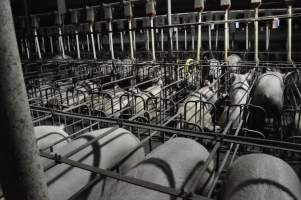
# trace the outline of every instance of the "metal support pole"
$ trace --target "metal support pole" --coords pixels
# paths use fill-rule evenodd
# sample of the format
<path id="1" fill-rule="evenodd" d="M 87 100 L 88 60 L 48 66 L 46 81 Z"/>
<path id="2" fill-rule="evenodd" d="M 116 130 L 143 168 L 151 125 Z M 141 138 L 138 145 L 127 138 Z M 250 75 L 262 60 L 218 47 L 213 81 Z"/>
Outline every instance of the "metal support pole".
<path id="1" fill-rule="evenodd" d="M 225 19 L 224 30 L 225 28 L 224 33 L 224 59 L 226 60 L 228 56 L 228 51 L 229 47 L 228 49 L 229 39 L 229 25 L 227 21 L 228 21 L 229 9 L 226 9 L 225 12 L 224 21 Z"/>
<path id="2" fill-rule="evenodd" d="M 192 50 L 193 52 L 195 49 L 195 30 L 191 30 L 192 33 L 191 34 Z M 195 28 L 193 27 L 192 27 L 193 29 Z"/>
<path id="3" fill-rule="evenodd" d="M 218 50 L 219 34 L 218 25 L 216 25 L 215 30 L 216 28 L 215 33 L 215 50 Z"/>
<path id="4" fill-rule="evenodd" d="M 154 16 L 150 17 L 151 34 L 151 38 L 152 50 L 152 58 L 155 62 L 156 58 L 155 53 L 155 43 L 154 28 L 153 17 Z"/>
<path id="5" fill-rule="evenodd" d="M 171 0 L 167 0 L 167 7 L 168 11 L 167 9 L 168 17 L 168 25 L 170 26 L 172 25 L 171 10 Z M 170 42 L 169 40 L 171 51 L 173 51 L 173 47 L 172 34 L 172 28 L 169 28 L 169 36 Z"/>
<path id="6" fill-rule="evenodd" d="M 121 50 L 123 53 L 124 49 L 124 42 L 123 37 L 123 33 L 121 30 L 120 34 L 120 38 Z"/>
<path id="7" fill-rule="evenodd" d="M 86 39 L 87 47 L 87 51 L 90 52 L 90 40 L 88 34 L 86 34 Z"/>
<path id="8" fill-rule="evenodd" d="M 179 51 L 179 39 L 178 28 L 175 28 L 176 36 L 176 51 Z"/>
<path id="9" fill-rule="evenodd" d="M 134 52 L 133 45 L 132 30 L 132 23 L 131 19 L 128 20 L 129 26 L 129 30 L 130 44 L 130 52 L 131 58 L 133 61 L 134 57 Z"/>
<path id="10" fill-rule="evenodd" d="M 90 27 L 91 41 L 92 45 L 93 57 L 95 59 L 97 59 L 96 52 L 95 44 L 94 37 L 93 28 L 93 24 L 90 23 Z"/>
<path id="11" fill-rule="evenodd" d="M 184 48 L 186 52 L 187 49 L 187 30 L 185 27 L 184 32 Z"/>
<path id="12" fill-rule="evenodd" d="M 59 32 L 59 44 L 61 48 L 62 53 L 62 57 L 65 58 L 65 54 L 64 45 L 62 37 L 62 32 L 61 27 L 58 28 Z"/>
<path id="13" fill-rule="evenodd" d="M 212 38 L 211 35 L 212 37 L 211 30 L 211 25 L 209 25 L 208 28 L 208 35 L 209 49 L 211 52 L 212 48 L 212 43 L 211 42 Z"/>
<path id="14" fill-rule="evenodd" d="M 34 38 L 35 42 L 35 45 L 39 60 L 40 59 L 42 59 L 40 47 L 37 33 L 37 29 L 34 29 L 34 36 L 35 40 Z"/>
<path id="15" fill-rule="evenodd" d="M 246 23 L 246 51 L 249 51 L 249 23 Z"/>
<path id="16" fill-rule="evenodd" d="M 45 41 L 44 36 L 41 37 L 42 45 L 42 49 L 43 53 L 46 53 L 45 45 Z"/>
<path id="17" fill-rule="evenodd" d="M 30 114 L 29 106 L 22 72 L 21 63 L 19 55 L 10 3 L 10 0 L 1 0 L 0 3 L 0 53 L 0 78 L 1 82 L 0 91 L 0 115 L 1 119 L 0 130 L 0 158 L 1 162 L 0 169 L 0 179 L 5 199 L 10 200 L 22 199 L 27 200 L 48 200 L 47 188 L 43 174 L 43 168 L 39 160 L 39 154 L 35 138 L 32 121 Z"/>
<path id="18" fill-rule="evenodd" d="M 258 29 L 258 20 L 257 22 L 258 18 L 259 10 L 257 6 L 255 9 L 255 15 L 254 28 L 255 34 L 254 32 L 255 36 L 255 52 L 254 59 L 257 64 L 259 63 L 259 58 L 258 54 L 259 46 L 259 42 L 258 38 L 259 40 Z"/>
<path id="19" fill-rule="evenodd" d="M 111 55 L 111 59 L 115 59 L 114 52 L 113 37 L 112 26 L 112 22 L 110 19 L 108 23 L 109 29 L 109 43 Z"/>
<path id="20" fill-rule="evenodd" d="M 200 54 L 202 46 L 202 26 L 199 24 L 198 27 L 198 33 L 197 48 L 197 55 L 196 60 L 199 61 L 200 59 Z M 202 12 L 199 12 L 198 15 L 198 23 L 199 23 L 203 22 L 202 21 Z"/>
<path id="21" fill-rule="evenodd" d="M 149 40 L 150 42 L 149 37 L 149 31 L 147 28 L 146 33 L 147 38 L 146 45 L 146 50 L 149 51 Z"/>
<path id="22" fill-rule="evenodd" d="M 134 30 L 132 31 L 133 39 L 133 48 L 135 52 L 136 50 L 136 31 Z"/>
<path id="23" fill-rule="evenodd" d="M 68 52 L 71 52 L 70 37 L 69 34 L 68 36 L 67 34 L 67 40 Z"/>
<path id="24" fill-rule="evenodd" d="M 101 34 L 97 33 L 97 42 L 98 46 L 97 44 L 98 48 L 98 52 L 99 51 L 101 50 L 100 43 L 100 35 Z"/>
<path id="25" fill-rule="evenodd" d="M 161 51 L 164 51 L 164 31 L 165 30 L 161 29 Z"/>
<path id="26" fill-rule="evenodd" d="M 80 59 L 81 59 L 80 51 L 79 38 L 78 34 L 78 30 L 75 30 L 76 45 L 77 53 L 77 58 Z"/>
<path id="27" fill-rule="evenodd" d="M 288 51 L 287 57 L 287 61 L 290 63 L 292 63 L 292 5 L 288 5 L 288 10 L 287 10 L 289 18 L 287 20 L 287 53 Z"/>
<path id="28" fill-rule="evenodd" d="M 53 44 L 53 40 L 52 36 L 49 36 L 50 46 L 51 54 L 55 53 L 54 52 Z"/>
<path id="29" fill-rule="evenodd" d="M 266 26 L 266 30 L 265 34 L 266 32 L 266 38 L 265 49 L 268 53 L 269 49 L 270 35 L 270 31 L 268 23 L 267 22 L 265 28 Z"/>

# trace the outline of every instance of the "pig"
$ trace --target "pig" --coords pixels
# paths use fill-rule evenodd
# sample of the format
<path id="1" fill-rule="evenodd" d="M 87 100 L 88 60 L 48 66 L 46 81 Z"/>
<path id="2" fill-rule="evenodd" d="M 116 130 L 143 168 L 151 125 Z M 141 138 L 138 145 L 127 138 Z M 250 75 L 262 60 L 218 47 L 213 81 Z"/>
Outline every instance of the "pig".
<path id="1" fill-rule="evenodd" d="M 225 200 L 270 200 L 274 199 L 289 200 L 301 200 L 301 184 L 299 179 L 293 169 L 284 161 L 276 157 L 266 154 L 256 153 L 239 157 L 228 170 L 224 183 L 224 187 L 220 199 Z"/>
<path id="2" fill-rule="evenodd" d="M 130 132 L 121 128 L 114 128 L 110 127 L 83 134 L 78 139 L 74 140 L 61 148 L 57 151 L 57 154 L 63 156 L 74 150 L 97 137 L 104 136 L 94 143 L 70 157 L 70 159 L 76 161 L 95 167 L 108 170 L 113 167 L 140 143 L 139 139 Z M 83 187 L 96 176 L 96 174 L 74 167 L 64 164 L 60 164 L 45 171 L 45 176 L 47 181 L 50 200 L 65 200 L 69 198 Z M 100 199 L 103 194 L 104 188 L 108 187 L 109 179 L 111 178 L 104 178 L 96 184 L 79 198 L 82 199 L 91 200 Z M 146 158 L 142 147 L 135 152 L 124 162 L 118 168 L 120 174 L 124 174 L 130 169 Z M 45 158 L 42 161 L 44 168 L 54 161 L 52 161 Z M 107 135 L 105 135 L 109 131 L 113 131 Z"/>
<path id="3" fill-rule="evenodd" d="M 62 126 L 38 126 L 34 127 L 35 134 L 37 139 L 37 144 L 39 149 L 44 150 L 44 149 L 49 147 L 57 142 L 63 139 L 65 139 L 65 140 L 53 146 L 52 146 L 52 150 L 55 151 L 68 143 L 71 140 L 67 137 L 70 136 L 62 129 L 64 129 L 64 125 L 60 125 Z"/>
<path id="4" fill-rule="evenodd" d="M 228 58 L 227 56 L 226 63 L 229 67 L 229 71 L 232 72 L 238 73 L 239 67 L 239 65 L 242 60 L 237 54 L 234 54 L 230 55 Z"/>
<path id="5" fill-rule="evenodd" d="M 283 75 L 279 72 L 267 72 L 261 75 L 260 75 L 258 79 L 255 84 L 253 94 L 253 98 L 251 103 L 257 106 L 264 108 L 267 119 L 274 119 L 276 126 L 280 121 L 280 116 L 283 109 L 284 98 L 283 93 L 284 95 L 284 82 Z M 262 130 L 265 121 L 265 117 L 263 113 L 256 113 L 252 114 L 252 119 L 255 126 L 261 125 L 258 130 Z"/>
<path id="6" fill-rule="evenodd" d="M 210 69 L 209 70 L 209 78 L 211 78 L 210 82 L 211 81 L 213 81 L 217 79 L 221 76 L 222 71 L 221 70 L 221 65 L 219 61 L 213 58 L 214 59 L 210 59 L 209 62 Z"/>
<path id="7" fill-rule="evenodd" d="M 248 72 L 250 73 L 242 74 L 238 74 L 232 73 L 230 74 L 230 78 L 231 86 L 229 91 L 230 103 L 231 105 L 235 105 L 233 106 L 226 106 L 226 107 L 221 117 L 220 122 L 224 128 L 226 126 L 228 122 L 232 121 L 232 126 L 233 128 L 237 128 L 243 116 L 243 111 L 239 106 L 235 106 L 236 105 L 246 105 L 249 97 L 249 82 L 251 81 L 252 77 L 252 72 Z"/>
<path id="8" fill-rule="evenodd" d="M 201 107 L 201 103 L 197 103 L 197 105 L 193 102 L 188 102 L 191 101 L 199 101 L 208 102 L 214 104 L 218 101 L 217 93 L 217 89 L 215 85 L 216 84 L 210 84 L 210 82 L 206 80 L 206 85 L 197 91 L 192 93 L 184 102 L 179 108 L 178 113 L 179 114 L 183 116 L 185 122 L 194 123 L 198 125 L 203 129 L 210 130 L 214 130 L 211 112 L 212 106 L 207 104 Z M 185 114 L 185 103 L 186 105 L 186 117 Z M 178 126 L 179 128 L 179 123 Z"/>
<path id="9" fill-rule="evenodd" d="M 178 137 L 170 140 L 159 146 L 145 157 L 147 158 L 125 174 L 127 176 L 173 188 L 178 189 L 182 189 L 187 192 L 185 187 L 187 183 L 193 176 L 197 167 L 201 167 L 208 157 L 209 155 L 208 151 L 200 144 L 194 140 L 185 138 Z M 166 200 L 173 199 L 169 195 L 120 181 L 115 181 L 115 184 L 112 184 L 105 194 L 104 200 Z M 212 160 L 203 177 L 199 179 L 199 183 L 196 187 L 191 189 L 196 193 L 206 195 L 210 187 L 211 187 L 214 176 L 214 163 Z"/>

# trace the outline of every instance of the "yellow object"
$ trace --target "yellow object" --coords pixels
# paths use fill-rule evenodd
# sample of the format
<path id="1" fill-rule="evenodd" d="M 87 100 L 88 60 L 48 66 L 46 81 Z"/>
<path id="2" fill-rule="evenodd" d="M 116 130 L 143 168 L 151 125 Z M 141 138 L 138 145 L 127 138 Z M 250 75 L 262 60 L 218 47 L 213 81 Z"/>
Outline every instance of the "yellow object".
<path id="1" fill-rule="evenodd" d="M 192 59 L 187 59 L 187 60 L 184 66 L 184 72 L 186 79 L 188 77 L 189 71 L 189 66 L 191 66 L 192 65 L 194 60 Z"/>

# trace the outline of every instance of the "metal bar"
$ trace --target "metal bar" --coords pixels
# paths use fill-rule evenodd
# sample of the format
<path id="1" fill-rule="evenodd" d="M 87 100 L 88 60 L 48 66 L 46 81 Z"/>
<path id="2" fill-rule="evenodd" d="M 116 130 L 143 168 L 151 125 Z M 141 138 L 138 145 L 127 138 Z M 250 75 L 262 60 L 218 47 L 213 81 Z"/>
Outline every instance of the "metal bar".
<path id="1" fill-rule="evenodd" d="M 171 0 L 167 0 L 167 9 L 168 25 L 170 26 L 172 25 L 172 21 L 171 6 Z M 173 51 L 173 47 L 172 34 L 172 28 L 169 28 L 169 36 L 170 50 Z"/>
<path id="2" fill-rule="evenodd" d="M 42 59 L 40 47 L 37 33 L 37 29 L 35 27 L 34 31 L 35 45 L 39 60 L 40 59 Z"/>
<path id="3" fill-rule="evenodd" d="M 184 32 L 184 48 L 186 52 L 187 49 L 187 30 L 185 27 Z M 163 30 L 163 29 L 162 28 L 162 30 Z"/>
<path id="4" fill-rule="evenodd" d="M 164 31 L 165 30 L 161 29 L 161 51 L 164 51 Z"/>
<path id="5" fill-rule="evenodd" d="M 80 59 L 81 58 L 80 51 L 79 40 L 78 31 L 76 28 L 75 32 L 76 44 L 77 54 L 77 58 Z"/>
<path id="6" fill-rule="evenodd" d="M 0 147 L 0 157 L 1 161 L 0 170 L 0 178 L 5 200 L 23 199 L 28 200 L 48 200 L 47 188 L 43 174 L 42 167 L 39 161 L 39 156 L 34 133 L 24 81 L 19 54 L 10 2 L 9 0 L 2 0 L 0 3 L 0 53 L 0 78 L 1 82 L 0 93 L 0 116 L 1 120 L 0 128 L 1 132 Z"/>
<path id="7" fill-rule="evenodd" d="M 132 21 L 131 17 L 128 21 L 129 27 L 129 31 L 130 45 L 130 52 L 131 58 L 133 61 L 134 57 L 133 41 L 132 32 Z"/>
<path id="8" fill-rule="evenodd" d="M 211 26 L 208 26 L 208 37 L 209 49 L 211 52 L 212 48 L 212 41 L 211 43 L 212 37 Z"/>
<path id="9" fill-rule="evenodd" d="M 225 62 L 228 57 L 228 52 L 229 36 L 229 26 L 227 21 L 228 21 L 229 10 L 228 7 L 225 11 L 224 18 L 225 22 L 224 27 L 224 58 Z"/>
<path id="10" fill-rule="evenodd" d="M 53 42 L 53 37 L 51 36 L 49 36 L 50 45 L 51 53 L 52 55 L 54 53 Z"/>
<path id="11" fill-rule="evenodd" d="M 124 42 L 123 37 L 123 33 L 121 30 L 120 35 L 120 40 L 121 50 L 123 53 L 124 49 Z"/>
<path id="12" fill-rule="evenodd" d="M 154 28 L 153 17 L 154 16 L 150 17 L 151 34 L 151 38 L 152 50 L 152 58 L 154 62 L 156 60 L 155 49 L 155 43 Z"/>
<path id="13" fill-rule="evenodd" d="M 112 22 L 111 19 L 108 23 L 109 31 L 109 43 L 111 55 L 111 59 L 115 59 L 114 52 L 113 36 L 112 27 Z"/>
<path id="14" fill-rule="evenodd" d="M 62 37 L 62 32 L 61 27 L 58 28 L 59 32 L 59 42 L 62 53 L 62 57 L 65 58 L 65 52 L 64 45 Z"/>
<path id="15" fill-rule="evenodd" d="M 95 59 L 97 59 L 96 52 L 95 43 L 93 29 L 93 25 L 94 24 L 90 23 L 90 27 L 91 41 L 92 45 L 93 57 Z"/>
<path id="16" fill-rule="evenodd" d="M 198 32 L 197 47 L 197 55 L 196 60 L 199 61 L 200 61 L 200 53 L 202 46 L 202 26 L 200 25 L 196 26 L 198 27 Z M 201 23 L 202 21 L 202 12 L 199 12 L 198 15 L 198 23 Z"/>
<path id="17" fill-rule="evenodd" d="M 269 25 L 270 24 L 266 23 L 266 30 L 265 34 L 266 32 L 266 38 L 265 49 L 268 53 L 269 49 L 270 36 L 270 32 Z"/>
<path id="18" fill-rule="evenodd" d="M 255 10 L 255 14 L 254 29 L 255 39 L 254 44 L 255 42 L 254 46 L 255 44 L 255 52 L 254 59 L 257 64 L 259 63 L 259 56 L 258 52 L 259 48 L 259 43 L 258 39 L 259 41 L 258 25 L 258 20 L 257 22 L 259 12 L 258 11 L 258 7 L 256 7 Z"/>
<path id="19" fill-rule="evenodd" d="M 288 9 L 287 10 L 289 18 L 287 20 L 288 25 L 287 26 L 287 53 L 288 51 L 287 56 L 287 61 L 290 63 L 292 63 L 292 17 L 291 19 L 292 13 L 292 5 L 288 5 Z"/>

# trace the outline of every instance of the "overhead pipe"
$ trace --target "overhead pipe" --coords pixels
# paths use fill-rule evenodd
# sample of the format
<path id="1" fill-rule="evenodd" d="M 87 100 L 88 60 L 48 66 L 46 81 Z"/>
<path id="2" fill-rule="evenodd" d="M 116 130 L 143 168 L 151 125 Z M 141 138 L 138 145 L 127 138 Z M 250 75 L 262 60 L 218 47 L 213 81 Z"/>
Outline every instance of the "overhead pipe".
<path id="1" fill-rule="evenodd" d="M 71 23 L 75 26 L 75 30 L 74 30 L 76 42 L 77 58 L 80 59 L 81 59 L 80 47 L 79 40 L 78 30 L 79 18 L 79 12 L 77 11 L 71 11 Z"/>
<path id="2" fill-rule="evenodd" d="M 155 50 L 155 44 L 154 27 L 154 17 L 156 14 L 156 8 L 155 10 L 156 5 L 156 1 L 154 0 L 148 0 L 146 3 L 146 13 L 148 17 L 149 15 L 150 23 L 151 38 L 152 52 L 152 58 L 155 62 L 156 59 Z"/>
<path id="3" fill-rule="evenodd" d="M 255 14 L 254 19 L 255 17 L 254 26 L 254 30 L 255 38 L 254 45 L 255 51 L 254 60 L 258 65 L 259 61 L 259 33 L 258 22 L 259 12 L 259 8 L 261 4 L 261 0 L 251 0 L 252 5 L 255 7 L 255 11 L 254 9 Z"/>
<path id="4" fill-rule="evenodd" d="M 112 27 L 112 18 L 113 20 L 112 11 L 112 7 L 110 5 L 104 4 L 103 3 L 104 8 L 105 18 L 106 19 L 108 24 L 109 40 L 109 44 L 111 55 L 111 59 L 115 59 L 114 52 L 113 36 Z"/>
<path id="5" fill-rule="evenodd" d="M 195 0 L 194 3 L 194 8 L 198 13 L 198 23 L 201 23 L 202 21 L 202 13 L 204 9 L 204 6 L 205 0 Z M 197 46 L 197 55 L 196 60 L 199 61 L 200 61 L 200 57 L 202 45 L 202 26 L 200 24 L 196 27 L 198 27 L 198 31 Z"/>
<path id="6" fill-rule="evenodd" d="M 94 35 L 93 25 L 95 21 L 95 11 L 93 7 L 88 7 L 86 8 L 87 16 L 86 14 L 86 19 L 89 24 L 89 29 L 91 40 L 93 56 L 93 59 L 97 59 L 95 44 Z"/>
<path id="7" fill-rule="evenodd" d="M 0 145 L 0 158 L 1 162 L 0 169 L 0 177 L 3 193 L 6 200 L 14 200 L 18 199 L 31 200 L 49 200 L 48 195 L 47 188 L 43 171 L 43 167 L 40 162 L 39 153 L 36 142 L 35 137 L 32 120 L 29 107 L 19 54 L 10 2 L 10 0 L 1 0 L 0 3 L 0 53 L 0 78 L 1 82 L 0 93 L 0 115 L 1 119 L 0 130 L 1 134 Z"/>
<path id="8" fill-rule="evenodd" d="M 228 57 L 229 43 L 229 26 L 228 22 L 229 14 L 229 10 L 231 6 L 231 0 L 221 0 L 221 6 L 225 9 L 224 14 L 224 21 L 225 19 L 224 28 L 224 57 L 225 61 L 226 61 Z"/>

